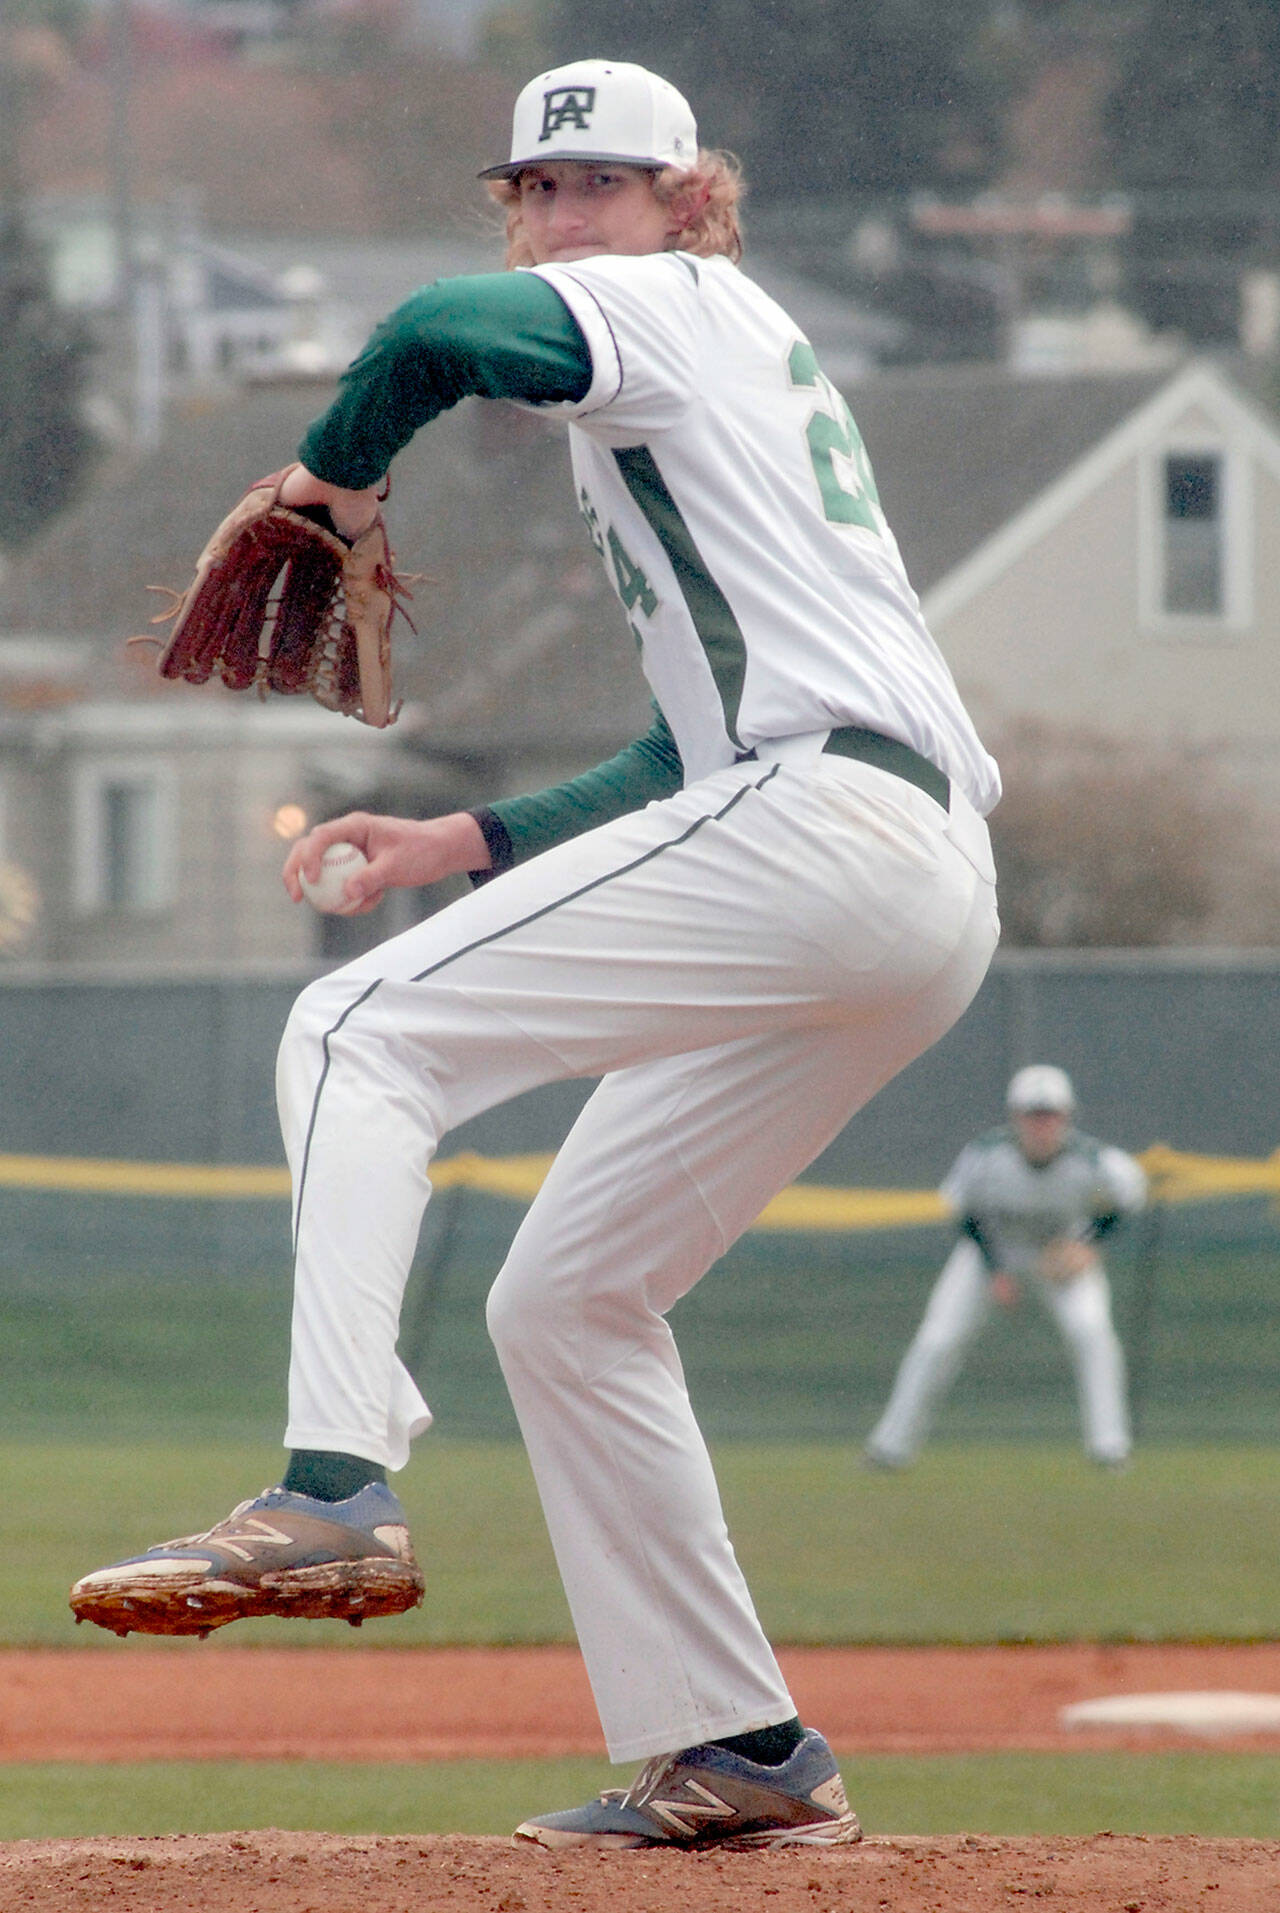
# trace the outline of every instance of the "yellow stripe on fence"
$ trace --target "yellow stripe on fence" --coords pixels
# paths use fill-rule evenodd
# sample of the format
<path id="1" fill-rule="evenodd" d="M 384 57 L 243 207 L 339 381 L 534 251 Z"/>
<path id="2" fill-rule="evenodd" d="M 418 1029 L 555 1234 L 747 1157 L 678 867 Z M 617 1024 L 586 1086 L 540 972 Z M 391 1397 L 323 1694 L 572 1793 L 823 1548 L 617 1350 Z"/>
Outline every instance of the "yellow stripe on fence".
<path id="1" fill-rule="evenodd" d="M 784 1230 L 842 1230 L 902 1226 L 936 1222 L 945 1218 L 945 1208 L 935 1191 L 854 1189 L 797 1183 L 785 1190 L 767 1206 L 756 1226 Z M 462 1186 L 528 1203 L 536 1195 L 553 1159 L 550 1154 L 491 1159 L 470 1152 L 437 1161 L 431 1176 L 436 1188 Z"/>
<path id="2" fill-rule="evenodd" d="M 183 1199 L 280 1200 L 290 1196 L 290 1177 L 284 1167 L 171 1163 L 11 1154 L 0 1156 L 0 1187 L 35 1191 Z M 767 1206 L 755 1226 L 772 1230 L 833 1232 L 929 1225 L 945 1219 L 946 1210 L 933 1190 L 859 1189 L 796 1182 Z M 1264 1195 L 1280 1197 L 1280 1150 L 1264 1159 L 1238 1159 L 1186 1153 L 1156 1143 L 1140 1158 L 1151 1180 L 1154 1196 L 1175 1203 Z M 473 1152 L 462 1152 L 436 1162 L 431 1179 L 437 1189 L 460 1187 L 522 1203 L 533 1200 L 554 1158 L 548 1152 L 491 1159 Z"/>
<path id="3" fill-rule="evenodd" d="M 948 1211 L 935 1191 L 854 1189 L 797 1183 L 782 1191 L 765 1209 L 754 1226 L 764 1229 L 837 1232 L 849 1230 L 916 1226 L 945 1220 Z"/>
<path id="4" fill-rule="evenodd" d="M 291 1179 L 286 1168 L 245 1165 L 216 1165 L 0 1154 L 0 1186 L 38 1191 L 180 1198 L 288 1198 Z"/>
<path id="5" fill-rule="evenodd" d="M 1154 1193 L 1164 1199 L 1184 1202 L 1235 1196 L 1262 1195 L 1280 1195 L 1280 1149 L 1264 1159 L 1238 1159 L 1179 1152 L 1162 1143 L 1151 1146 L 1140 1158 L 1150 1179 Z"/>

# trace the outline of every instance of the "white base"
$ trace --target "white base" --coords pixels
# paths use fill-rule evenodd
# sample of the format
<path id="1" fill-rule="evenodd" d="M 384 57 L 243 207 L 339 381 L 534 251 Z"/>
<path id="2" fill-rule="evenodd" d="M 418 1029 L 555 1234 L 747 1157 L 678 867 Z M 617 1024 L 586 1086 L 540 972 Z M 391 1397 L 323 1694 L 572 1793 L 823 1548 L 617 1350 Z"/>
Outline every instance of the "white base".
<path id="1" fill-rule="evenodd" d="M 1171 1728 L 1201 1735 L 1280 1732 L 1280 1695 L 1227 1691 L 1187 1691 L 1113 1696 L 1074 1704 L 1061 1710 L 1060 1725 L 1067 1730 L 1104 1727 L 1125 1728 Z"/>

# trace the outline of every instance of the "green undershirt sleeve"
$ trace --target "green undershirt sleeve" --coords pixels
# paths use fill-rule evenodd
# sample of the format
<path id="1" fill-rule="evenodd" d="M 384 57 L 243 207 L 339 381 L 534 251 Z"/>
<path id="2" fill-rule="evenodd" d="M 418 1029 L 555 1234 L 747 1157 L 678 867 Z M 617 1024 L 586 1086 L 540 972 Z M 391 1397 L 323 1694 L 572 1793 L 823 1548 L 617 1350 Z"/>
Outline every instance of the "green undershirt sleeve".
<path id="1" fill-rule="evenodd" d="M 383 322 L 342 376 L 333 405 L 309 426 L 297 453 L 308 470 L 324 481 L 353 491 L 378 483 L 419 428 L 468 395 L 546 403 L 581 400 L 591 387 L 592 365 L 586 341 L 564 302 L 546 281 L 531 272 L 504 272 L 440 280 L 417 291 Z"/>
<path id="2" fill-rule="evenodd" d="M 298 453 L 307 469 L 328 483 L 356 490 L 378 482 L 418 429 L 464 397 L 474 395 L 542 403 L 581 400 L 590 388 L 593 367 L 584 336 L 558 294 L 536 274 L 507 272 L 439 281 L 416 292 L 381 325 L 343 376 L 335 402 L 307 429 Z M 677 790 L 684 780 L 679 751 L 660 712 L 648 732 L 611 759 L 556 787 L 474 810 L 491 852 L 493 869 L 475 875 L 478 882 L 544 849 Z"/>
<path id="3" fill-rule="evenodd" d="M 490 850 L 492 869 L 473 874 L 473 882 L 481 882 L 543 850 L 677 791 L 683 783 L 683 769 L 677 745 L 666 721 L 655 705 L 656 719 L 648 732 L 610 759 L 564 783 L 533 794 L 507 799 L 473 810 Z"/>
<path id="4" fill-rule="evenodd" d="M 998 1266 L 993 1248 L 980 1220 L 970 1213 L 960 1218 L 957 1224 L 959 1234 L 973 1241 L 978 1248 L 989 1271 L 995 1272 Z"/>

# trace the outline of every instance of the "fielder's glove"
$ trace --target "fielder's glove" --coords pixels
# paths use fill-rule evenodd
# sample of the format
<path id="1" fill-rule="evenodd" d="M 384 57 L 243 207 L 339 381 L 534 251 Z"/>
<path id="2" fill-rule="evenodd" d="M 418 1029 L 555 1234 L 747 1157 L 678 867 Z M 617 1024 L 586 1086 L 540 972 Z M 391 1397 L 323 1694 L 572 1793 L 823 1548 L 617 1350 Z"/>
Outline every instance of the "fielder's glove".
<path id="1" fill-rule="evenodd" d="M 1051 1282 L 1064 1284 L 1094 1267 L 1098 1259 L 1096 1252 L 1089 1242 L 1064 1236 L 1048 1241 L 1040 1252 L 1037 1265 L 1040 1276 Z"/>
<path id="2" fill-rule="evenodd" d="M 326 507 L 281 505 L 278 494 L 290 467 L 256 483 L 220 524 L 199 557 L 192 583 L 154 623 L 173 622 L 157 662 L 161 676 L 200 684 L 216 674 L 229 689 L 311 695 L 322 705 L 381 729 L 394 721 L 399 709 L 392 703 L 390 630 L 394 615 L 409 592 L 395 570 L 382 513 L 353 541 L 338 535 Z"/>

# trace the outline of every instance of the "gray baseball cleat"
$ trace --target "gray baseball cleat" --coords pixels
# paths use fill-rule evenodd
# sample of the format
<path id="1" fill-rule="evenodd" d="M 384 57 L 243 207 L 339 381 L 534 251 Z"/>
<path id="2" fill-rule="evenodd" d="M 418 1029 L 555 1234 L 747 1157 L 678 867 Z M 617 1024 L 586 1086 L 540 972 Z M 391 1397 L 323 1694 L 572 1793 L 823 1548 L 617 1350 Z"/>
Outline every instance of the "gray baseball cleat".
<path id="1" fill-rule="evenodd" d="M 828 1744 L 819 1732 L 807 1730 L 802 1743 L 782 1766 L 761 1766 L 712 1743 L 649 1760 L 628 1789 L 609 1789 L 584 1807 L 537 1816 L 517 1827 L 513 1839 L 552 1848 L 589 1845 L 601 1848 L 628 1848 L 665 1845 L 697 1850 L 711 1846 L 743 1848 L 847 1844 L 861 1839 L 861 1826 L 848 1804 L 843 1782 Z"/>
<path id="2" fill-rule="evenodd" d="M 269 1615 L 291 1618 L 338 1618 L 358 1626 L 363 1619 L 403 1612 L 421 1602 L 425 1582 L 414 1556 L 404 1511 L 396 1495 L 383 1483 L 372 1483 L 344 1501 L 326 1502 L 277 1487 L 239 1505 L 228 1517 L 204 1533 L 179 1538 L 83 1576 L 71 1589 L 69 1600 L 77 1622 L 88 1620 L 122 1635 L 132 1632 L 202 1636 L 236 1619 Z"/>
<path id="3" fill-rule="evenodd" d="M 896 1454 L 869 1444 L 862 1450 L 861 1465 L 864 1470 L 873 1472 L 892 1473 L 905 1471 L 911 1464 L 911 1456 Z"/>

